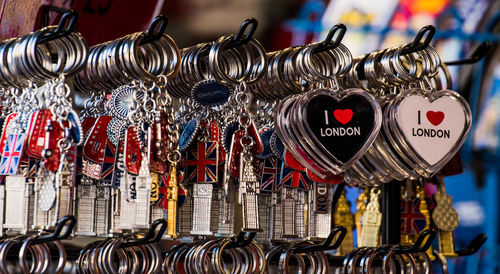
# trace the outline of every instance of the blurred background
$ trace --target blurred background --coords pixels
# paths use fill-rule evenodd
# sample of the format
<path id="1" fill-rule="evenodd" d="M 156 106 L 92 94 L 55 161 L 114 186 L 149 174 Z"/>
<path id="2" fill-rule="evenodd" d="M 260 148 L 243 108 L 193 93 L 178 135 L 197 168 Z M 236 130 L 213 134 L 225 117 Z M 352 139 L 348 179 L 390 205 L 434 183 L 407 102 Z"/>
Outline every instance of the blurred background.
<path id="1" fill-rule="evenodd" d="M 432 24 L 438 29 L 433 42 L 444 62 L 466 58 L 479 43 L 489 41 L 495 42 L 493 51 L 485 58 L 476 64 L 450 67 L 454 81 L 454 89 L 468 99 L 473 112 L 473 130 L 461 151 L 464 169 L 462 174 L 446 178 L 446 187 L 460 216 L 460 224 L 455 234 L 457 248 L 464 247 L 477 233 L 484 232 L 488 234 L 489 239 L 480 251 L 472 256 L 450 260 L 450 273 L 499 273 L 500 169 L 500 48 L 500 1 L 488 0 L 336 0 L 328 1 L 308 0 L 185 0 L 181 1 L 149 0 L 73 0 L 37 1 L 29 0 L 3 0 L 0 12 L 0 37 L 5 39 L 25 34 L 44 25 L 58 22 L 61 12 L 72 8 L 80 13 L 79 30 L 91 45 L 110 40 L 137 31 L 146 29 L 154 16 L 163 13 L 169 17 L 167 32 L 181 48 L 200 42 L 216 39 L 222 35 L 236 32 L 244 19 L 253 17 L 259 21 L 256 37 L 263 44 L 267 51 L 271 51 L 322 39 L 329 28 L 338 23 L 345 23 L 348 29 L 343 43 L 357 56 L 379 49 L 411 41 L 418 30 L 425 25 Z M 358 192 L 352 189 L 349 194 L 352 199 Z"/>

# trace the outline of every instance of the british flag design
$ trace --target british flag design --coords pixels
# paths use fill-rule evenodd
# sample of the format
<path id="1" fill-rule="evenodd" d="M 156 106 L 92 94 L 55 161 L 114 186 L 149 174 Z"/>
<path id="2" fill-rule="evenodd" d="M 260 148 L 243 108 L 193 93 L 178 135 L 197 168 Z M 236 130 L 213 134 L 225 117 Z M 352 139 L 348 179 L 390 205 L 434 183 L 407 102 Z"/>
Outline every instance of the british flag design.
<path id="1" fill-rule="evenodd" d="M 261 191 L 273 192 L 277 191 L 278 179 L 280 175 L 281 167 L 281 161 L 277 158 L 272 157 L 264 159 L 264 165 L 262 171 L 261 181 L 260 185 Z"/>
<path id="2" fill-rule="evenodd" d="M 420 233 L 424 229 L 426 225 L 426 221 L 425 216 L 421 213 L 419 208 L 420 206 L 420 199 L 415 199 L 411 200 L 401 201 L 401 223 L 400 230 L 402 234 L 409 235 L 416 235 Z"/>
<path id="3" fill-rule="evenodd" d="M 19 166 L 20 160 L 24 146 L 25 134 L 21 133 L 22 134 L 8 134 L 5 146 L 0 163 L 0 175 L 15 175 L 17 172 Z"/>
<path id="4" fill-rule="evenodd" d="M 281 187 L 285 185 L 304 190 L 308 190 L 309 188 L 309 180 L 304 171 L 299 171 L 292 168 L 291 168 L 284 163 L 282 163 L 282 167 L 281 169 L 279 189 L 281 189 Z"/>
<path id="5" fill-rule="evenodd" d="M 186 181 L 188 183 L 217 183 L 218 167 L 218 142 L 200 142 L 190 147 L 186 152 L 186 154 L 183 160 L 183 166 L 186 171 L 187 176 Z"/>

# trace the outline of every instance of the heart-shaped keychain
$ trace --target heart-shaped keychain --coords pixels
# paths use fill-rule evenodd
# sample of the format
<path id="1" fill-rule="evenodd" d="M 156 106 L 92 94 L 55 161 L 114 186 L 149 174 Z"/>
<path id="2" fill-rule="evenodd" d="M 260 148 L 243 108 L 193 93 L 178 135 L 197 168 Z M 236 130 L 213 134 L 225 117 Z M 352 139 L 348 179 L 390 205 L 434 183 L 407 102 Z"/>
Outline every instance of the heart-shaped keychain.
<path id="1" fill-rule="evenodd" d="M 383 182 L 387 182 L 393 179 L 401 181 L 414 176 L 417 173 L 400 157 L 398 152 L 393 147 L 391 143 L 389 142 L 384 130 L 382 128 L 372 145 L 360 160 L 365 164 L 372 167 L 369 172 L 374 173 L 374 175 L 378 177 L 379 181 Z M 379 104 L 384 111 L 393 100 L 396 95 L 394 94 L 389 94 L 378 98 Z M 364 182 L 358 182 L 358 184 L 362 184 Z"/>
<path id="2" fill-rule="evenodd" d="M 388 119 L 384 123 L 384 130 L 394 142 L 410 160 L 409 164 L 422 176 L 430 177 L 444 166 L 458 151 L 465 140 L 471 128 L 471 110 L 465 99 L 456 92 L 449 90 L 444 90 L 433 92 L 417 89 L 412 89 L 399 94 L 386 110 Z"/>
<path id="3" fill-rule="evenodd" d="M 377 135 L 380 129 L 382 121 L 382 114 L 381 109 L 376 99 L 366 91 L 359 89 L 350 89 L 339 91 L 325 90 L 317 90 L 306 95 L 298 102 L 296 109 L 298 110 L 296 118 L 303 123 L 297 123 L 299 129 L 307 143 L 317 153 L 322 155 L 324 160 L 334 169 L 345 170 L 349 167 L 365 153 L 372 143 Z"/>
<path id="4" fill-rule="evenodd" d="M 290 154 L 307 169 L 312 171 L 321 177 L 325 177 L 332 173 L 338 173 L 338 170 L 334 170 L 328 171 L 326 164 L 322 161 L 321 157 L 316 155 L 315 151 L 304 145 L 305 141 L 303 139 L 309 138 L 300 134 L 294 126 L 299 120 L 289 117 L 294 108 L 296 101 L 300 96 L 291 96 L 286 98 L 277 105 L 277 112 L 275 116 L 276 132 L 277 136 L 276 140 L 281 140 L 286 148 L 286 151 Z M 285 150 L 283 148 L 283 154 L 279 156 L 284 160 Z"/>

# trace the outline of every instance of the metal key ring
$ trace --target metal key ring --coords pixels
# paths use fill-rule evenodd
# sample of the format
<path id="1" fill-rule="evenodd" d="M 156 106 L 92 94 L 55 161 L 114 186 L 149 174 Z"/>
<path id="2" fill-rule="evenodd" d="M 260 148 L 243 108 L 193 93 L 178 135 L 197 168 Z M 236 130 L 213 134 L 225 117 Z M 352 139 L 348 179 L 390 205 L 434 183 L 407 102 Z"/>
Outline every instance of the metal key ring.
<path id="1" fill-rule="evenodd" d="M 251 245 L 250 244 L 242 248 L 243 249 L 247 252 L 246 253 L 250 255 L 250 261 L 249 259 L 250 264 L 249 268 L 247 272 L 248 273 L 255 273 L 255 274 L 259 273 L 260 265 L 259 258 L 259 254 L 258 254 L 256 249 Z"/>
<path id="2" fill-rule="evenodd" d="M 423 258 L 422 262 L 421 260 L 421 265 L 424 264 L 424 266 L 422 266 L 424 270 L 423 269 L 423 273 L 427 274 L 431 274 L 432 270 L 432 262 L 429 256 L 426 252 L 421 252 L 423 253 L 419 253 L 419 256 L 422 256 Z"/>
<path id="3" fill-rule="evenodd" d="M 266 252 L 265 257 L 266 269 L 270 269 L 270 265 L 269 265 L 272 259 L 276 254 L 280 254 L 284 251 L 284 247 L 280 245 L 273 247 Z"/>
<path id="4" fill-rule="evenodd" d="M 388 273 L 391 274 L 395 273 L 396 269 L 396 267 L 393 257 L 395 253 L 396 248 L 393 245 L 385 254 L 385 255 L 382 260 L 382 271 L 384 274 Z"/>
<path id="5" fill-rule="evenodd" d="M 245 248 L 238 247 L 238 248 L 231 249 L 234 250 L 236 254 L 238 254 L 241 260 L 240 266 L 243 268 L 238 272 L 243 273 L 249 273 L 249 271 L 251 268 L 251 256 L 245 249 Z"/>
<path id="6" fill-rule="evenodd" d="M 138 251 L 142 256 L 143 260 L 141 260 L 142 264 L 142 269 L 141 267 L 140 273 L 148 273 L 152 268 L 156 268 L 156 261 L 155 263 L 156 257 L 155 258 L 154 255 L 149 256 L 149 246 L 143 245 L 138 245 L 140 246 L 135 246 L 134 249 Z"/>
<path id="7" fill-rule="evenodd" d="M 39 269 L 34 270 L 34 273 L 46 273 L 49 271 L 51 264 L 51 259 L 50 261 L 51 255 L 50 250 L 47 244 L 45 243 L 35 245 L 31 247 L 34 248 L 38 250 L 38 252 L 41 264 L 40 263 Z M 64 258 L 65 256 L 65 251 L 61 251 L 64 253 Z M 64 263 L 66 263 L 65 257 L 64 259 Z"/>
<path id="8" fill-rule="evenodd" d="M 230 76 L 227 70 L 223 70 L 220 56 L 223 48 L 231 41 L 234 39 L 235 35 L 227 35 L 229 36 L 224 36 L 218 39 L 212 46 L 209 53 L 209 69 L 217 74 L 213 75 L 229 83 L 236 85 L 241 82 L 245 82 L 249 85 L 253 84 L 263 77 L 264 69 L 267 65 L 267 60 L 265 51 L 260 43 L 256 40 L 252 39 L 246 44 L 240 47 L 244 50 L 246 56 L 245 60 L 246 64 L 242 74 L 237 77 Z M 256 62 L 253 56 L 252 48 L 257 51 L 258 59 L 257 63 L 260 64 L 259 69 L 255 70 L 253 67 Z M 252 75 L 252 70 L 254 70 L 254 75 Z"/>
<path id="9" fill-rule="evenodd" d="M 178 267 L 181 256 L 183 256 L 189 248 L 189 246 L 188 245 L 184 245 L 180 247 L 178 251 L 174 253 L 174 255 L 172 259 L 172 263 L 170 264 L 168 270 L 167 268 L 167 273 L 171 274 L 175 273 L 179 273 L 179 269 Z"/>
<path id="10" fill-rule="evenodd" d="M 368 262 L 371 257 L 378 252 L 379 248 L 375 247 L 372 247 L 363 255 L 360 261 L 360 272 L 358 273 L 364 274 L 367 267 Z"/>
<path id="11" fill-rule="evenodd" d="M 359 260 L 368 252 L 373 248 L 369 247 L 361 247 L 363 248 L 358 248 L 358 249 L 350 259 L 348 265 L 347 272 L 345 273 L 349 274 L 353 274 L 355 273 L 355 269 Z"/>
<path id="12" fill-rule="evenodd" d="M 261 273 L 261 274 L 265 273 L 266 269 L 265 254 L 262 247 L 255 241 L 253 241 L 248 245 L 256 252 L 254 253 L 258 255 L 257 263 L 258 262 L 257 268 L 256 269 L 256 273 Z"/>
<path id="13" fill-rule="evenodd" d="M 343 262 L 342 273 L 347 273 L 347 272 L 349 268 L 349 264 L 353 257 L 361 248 L 362 247 L 354 249 L 346 255 L 345 256 Z"/>
<path id="14" fill-rule="evenodd" d="M 11 238 L 5 239 L 3 243 L 1 243 L 0 250 L 0 270 L 4 272 L 5 273 L 9 273 L 6 263 L 7 263 L 7 254 L 11 247 L 16 243 L 20 243 L 27 236 L 23 235 L 19 235 Z"/>
<path id="15" fill-rule="evenodd" d="M 193 261 L 195 252 L 201 246 L 199 245 L 194 245 L 189 248 L 189 250 L 185 253 L 184 260 L 184 264 L 183 262 L 184 268 L 187 272 L 194 272 L 195 270 L 193 269 L 194 265 Z"/>
<path id="16" fill-rule="evenodd" d="M 112 244 L 116 242 L 116 237 L 111 237 L 113 238 L 108 238 L 108 239 L 98 246 L 91 252 L 90 257 L 91 269 L 97 273 L 106 272 L 112 273 L 112 270 L 107 268 L 106 262 L 107 251 L 111 248 Z"/>
<path id="17" fill-rule="evenodd" d="M 362 265 L 362 273 L 365 274 L 372 274 L 373 272 L 373 266 L 372 268 L 373 263 L 377 257 L 381 257 L 380 256 L 385 254 L 391 247 L 391 245 L 383 245 L 379 247 L 378 247 L 371 253 L 370 253 L 368 258 L 364 261 L 364 265 Z"/>
<path id="18" fill-rule="evenodd" d="M 409 264 L 409 268 L 410 270 L 409 272 L 405 270 L 404 274 L 405 273 L 407 273 L 411 274 L 415 273 L 419 273 L 416 263 L 416 262 L 412 254 L 410 253 L 406 254 L 403 254 L 399 255 L 403 258 L 403 263 L 406 265 L 406 260 L 404 260 L 404 258 L 406 258 Z"/>
<path id="19" fill-rule="evenodd" d="M 93 248 L 101 243 L 101 241 L 95 241 L 97 242 L 92 242 L 87 245 L 81 250 L 79 255 L 75 263 L 77 267 L 79 273 L 88 273 L 87 268 L 88 270 L 88 256 L 90 252 Z"/>
<path id="20" fill-rule="evenodd" d="M 227 251 L 224 250 L 227 245 L 234 241 L 230 238 L 226 238 L 219 242 L 219 246 L 218 244 L 214 249 L 212 257 L 212 267 L 216 272 L 217 273 L 223 273 L 223 274 L 227 273 L 224 267 L 224 263 L 222 259 L 222 256 L 223 252 L 227 252 L 233 255 L 231 257 L 233 260 L 233 268 L 229 273 L 241 272 L 239 271 L 241 270 L 236 271 L 236 267 L 240 268 L 243 264 L 239 263 L 240 259 L 240 256 L 235 256 L 237 255 L 236 251 L 235 251 L 231 249 Z"/>
<path id="21" fill-rule="evenodd" d="M 145 247 L 148 251 L 151 256 L 151 260 L 150 269 L 147 270 L 146 273 L 156 273 L 161 270 L 162 266 L 162 260 L 161 251 L 157 245 L 158 244 L 151 243 L 150 244 L 146 244 Z"/>
<path id="22" fill-rule="evenodd" d="M 35 253 L 34 253 L 33 249 L 30 249 L 31 241 L 35 239 L 36 236 L 31 236 L 24 240 L 19 252 L 18 262 L 20 266 L 22 271 L 25 273 L 33 273 L 34 270 L 37 265 Z M 26 256 L 28 251 L 28 249 L 31 254 L 33 261 L 31 267 L 29 267 L 27 263 Z"/>
<path id="23" fill-rule="evenodd" d="M 278 269 L 281 273 L 290 273 L 289 268 L 288 270 L 289 262 L 289 261 L 292 255 L 293 255 L 298 264 L 298 269 L 297 273 L 304 273 L 306 269 L 305 263 L 302 256 L 298 254 L 293 254 L 294 246 L 294 244 L 289 245 L 280 256 L 279 262 Z"/>
<path id="24" fill-rule="evenodd" d="M 319 273 L 317 263 L 313 255 L 309 253 L 305 253 L 301 254 L 297 254 L 300 255 L 304 258 L 305 257 L 309 263 L 310 264 L 305 264 L 309 266 L 307 270 L 306 269 L 306 273 L 311 274 L 315 273 Z"/>
<path id="25" fill-rule="evenodd" d="M 184 242 L 179 244 L 175 245 L 165 252 L 164 256 L 163 265 L 163 271 L 168 273 L 170 266 L 172 263 L 172 259 L 175 253 L 183 246 L 185 246 Z"/>
<path id="26" fill-rule="evenodd" d="M 102 255 L 103 252 L 105 248 L 109 245 L 111 240 L 115 240 L 112 238 L 110 238 L 100 243 L 90 251 L 89 256 L 89 269 L 90 273 L 100 273 L 104 271 L 103 269 L 104 259 Z"/>
<path id="27" fill-rule="evenodd" d="M 140 263 L 140 261 L 136 253 L 127 248 L 125 249 L 118 249 L 116 253 L 118 257 L 118 273 L 122 274 L 123 273 L 136 273 L 134 267 L 138 266 Z"/>
<path id="28" fill-rule="evenodd" d="M 58 250 L 59 259 L 55 269 L 54 272 L 57 273 L 62 273 L 66 264 L 66 252 L 63 244 L 58 240 L 52 242 L 56 247 Z"/>
<path id="29" fill-rule="evenodd" d="M 195 264 L 196 270 L 201 272 L 208 273 L 210 272 L 210 263 L 209 254 L 212 250 L 212 249 L 216 247 L 219 241 L 220 240 L 209 240 L 201 246 L 198 254 L 195 259 Z"/>

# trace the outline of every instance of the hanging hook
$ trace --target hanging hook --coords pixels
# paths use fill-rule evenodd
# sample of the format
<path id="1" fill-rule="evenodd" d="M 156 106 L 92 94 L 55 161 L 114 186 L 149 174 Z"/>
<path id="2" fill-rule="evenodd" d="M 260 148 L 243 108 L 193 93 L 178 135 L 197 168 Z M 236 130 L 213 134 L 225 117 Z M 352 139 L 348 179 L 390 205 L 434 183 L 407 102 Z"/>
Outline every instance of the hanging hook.
<path id="1" fill-rule="evenodd" d="M 226 248 L 235 248 L 248 246 L 253 240 L 256 235 L 256 232 L 240 232 L 240 234 L 235 238 L 233 238 L 233 242 L 228 244 Z M 247 235 L 248 233 L 248 237 Z"/>
<path id="2" fill-rule="evenodd" d="M 472 53 L 467 59 L 454 61 L 446 62 L 444 63 L 448 66 L 458 65 L 469 64 L 473 64 L 479 61 L 489 53 L 493 48 L 493 43 L 489 41 L 480 44 Z"/>
<path id="3" fill-rule="evenodd" d="M 412 246 L 408 247 L 401 246 L 400 248 L 395 251 L 397 254 L 401 254 L 418 253 L 424 252 L 429 249 L 436 236 L 436 232 L 433 230 L 428 229 L 423 231 L 422 231 L 415 242 Z M 421 244 L 425 241 L 423 245 Z"/>
<path id="4" fill-rule="evenodd" d="M 49 24 L 50 14 L 51 12 L 55 12 L 59 15 L 61 15 L 69 11 L 68 9 L 63 8 L 51 5 L 42 5 L 39 10 L 38 19 L 39 28 L 43 28 L 48 26 Z"/>
<path id="5" fill-rule="evenodd" d="M 246 19 L 242 24 L 236 35 L 224 48 L 225 49 L 230 49 L 247 43 L 252 39 L 258 25 L 258 21 L 253 18 L 249 18 L 251 19 Z M 250 28 L 247 35 L 245 37 L 244 35 L 246 30 L 250 25 Z"/>
<path id="6" fill-rule="evenodd" d="M 55 229 L 51 234 L 45 235 L 40 236 L 34 239 L 33 238 L 32 244 L 37 245 L 35 244 L 40 244 L 58 240 L 62 240 L 68 238 L 72 232 L 73 229 L 76 224 L 76 218 L 73 216 L 63 216 L 65 217 L 61 218 L 57 225 Z M 61 232 L 65 226 L 66 227 L 67 226 L 66 230 L 62 235 Z"/>
<path id="7" fill-rule="evenodd" d="M 40 43 L 45 43 L 68 35 L 71 33 L 76 31 L 79 16 L 77 12 L 72 10 L 63 14 L 56 30 L 52 32 L 48 32 L 43 35 L 38 41 Z"/>
<path id="8" fill-rule="evenodd" d="M 145 31 L 143 39 L 139 42 L 140 47 L 141 46 L 158 40 L 162 37 L 165 32 L 166 28 L 168 24 L 168 17 L 164 15 L 160 15 L 155 17 L 152 21 L 150 26 L 147 31 Z"/>
<path id="9" fill-rule="evenodd" d="M 337 249 L 341 244 L 345 237 L 347 233 L 347 229 L 343 226 L 338 226 L 333 229 L 332 230 L 329 235 L 321 245 L 312 246 L 300 247 L 295 250 L 296 253 L 314 252 L 317 251 L 324 251 Z M 340 233 L 335 242 L 335 243 L 331 244 L 333 240 L 338 233 Z"/>
<path id="10" fill-rule="evenodd" d="M 333 49 L 337 47 L 341 42 L 346 32 L 347 27 L 343 24 L 337 24 L 332 27 L 329 32 L 324 41 L 317 47 L 313 50 L 313 53 L 318 53 Z M 333 37 L 338 33 L 333 43 L 332 44 Z"/>
<path id="11" fill-rule="evenodd" d="M 477 252 L 487 240 L 487 235 L 483 233 L 479 233 L 469 244 L 466 248 L 459 250 L 458 249 L 455 253 L 459 255 L 460 256 L 468 256 L 473 254 Z"/>
<path id="12" fill-rule="evenodd" d="M 409 54 L 423 50 L 430 45 L 430 43 L 436 31 L 435 27 L 431 25 L 427 25 L 419 30 L 413 42 L 404 47 L 401 51 L 401 55 Z M 355 67 L 357 76 L 361 80 L 366 80 L 366 76 L 364 70 L 364 66 L 370 54 L 365 54 Z M 380 61 L 382 57 L 382 54 L 378 54 L 376 61 Z M 426 35 L 425 39 L 423 43 L 421 41 L 425 34 Z M 384 49 L 379 52 L 385 51 Z"/>
<path id="13" fill-rule="evenodd" d="M 428 25 L 419 30 L 413 42 L 401 50 L 401 54 L 404 55 L 414 53 L 423 50 L 428 47 L 436 31 L 435 27 L 431 25 Z M 425 38 L 424 42 L 422 44 L 421 41 L 422 39 L 426 33 L 428 33 Z"/>
<path id="14" fill-rule="evenodd" d="M 159 219 L 155 221 L 154 221 L 147 233 L 145 234 L 143 238 L 136 240 L 127 242 L 120 245 L 120 248 L 123 248 L 147 244 L 156 243 L 161 239 L 167 227 L 167 221 L 164 219 Z M 159 228 L 157 233 L 156 231 L 156 235 L 155 237 L 155 232 L 158 226 Z"/>

